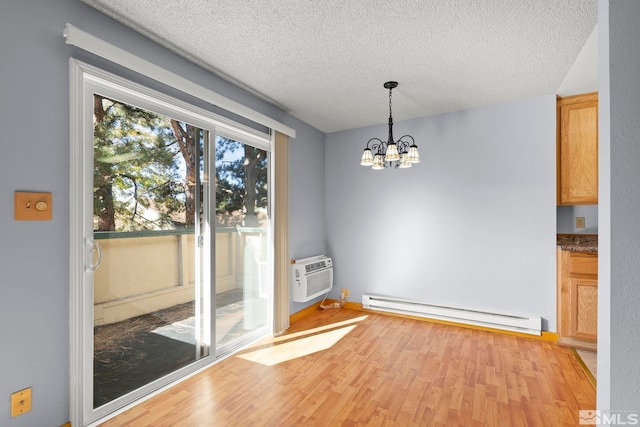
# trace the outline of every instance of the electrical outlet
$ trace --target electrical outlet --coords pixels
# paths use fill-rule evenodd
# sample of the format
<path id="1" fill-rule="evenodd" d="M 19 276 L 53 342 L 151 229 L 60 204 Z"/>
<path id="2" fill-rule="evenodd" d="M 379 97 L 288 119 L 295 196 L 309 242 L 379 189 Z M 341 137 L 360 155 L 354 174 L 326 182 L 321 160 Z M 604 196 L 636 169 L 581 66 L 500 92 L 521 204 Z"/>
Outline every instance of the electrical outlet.
<path id="1" fill-rule="evenodd" d="M 576 228 L 580 228 L 581 229 L 585 228 L 585 217 L 576 217 Z"/>
<path id="2" fill-rule="evenodd" d="M 345 288 L 342 288 L 341 293 L 343 298 L 348 298 L 350 294 L 349 290 Z"/>
<path id="3" fill-rule="evenodd" d="M 32 400 L 32 388 L 27 388 L 20 391 L 16 392 L 11 395 L 11 416 L 16 417 L 25 413 L 31 410 Z"/>

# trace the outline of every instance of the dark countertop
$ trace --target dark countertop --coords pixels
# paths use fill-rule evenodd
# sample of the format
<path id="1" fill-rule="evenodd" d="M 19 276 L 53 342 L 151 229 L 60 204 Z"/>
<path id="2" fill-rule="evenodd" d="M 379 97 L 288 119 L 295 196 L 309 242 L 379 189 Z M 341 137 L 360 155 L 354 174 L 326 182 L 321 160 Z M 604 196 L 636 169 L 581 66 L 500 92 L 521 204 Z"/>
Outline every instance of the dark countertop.
<path id="1" fill-rule="evenodd" d="M 598 234 L 557 234 L 557 247 L 564 250 L 575 252 L 594 253 L 598 253 Z"/>

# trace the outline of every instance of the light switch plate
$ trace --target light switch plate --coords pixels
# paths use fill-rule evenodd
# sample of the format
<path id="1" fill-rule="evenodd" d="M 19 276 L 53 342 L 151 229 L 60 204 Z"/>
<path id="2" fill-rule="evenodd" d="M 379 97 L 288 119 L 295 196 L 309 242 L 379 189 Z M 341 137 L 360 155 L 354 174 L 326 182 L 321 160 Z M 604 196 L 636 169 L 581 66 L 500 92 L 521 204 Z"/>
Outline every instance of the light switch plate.
<path id="1" fill-rule="evenodd" d="M 585 228 L 585 217 L 576 217 L 576 228 Z"/>
<path id="2" fill-rule="evenodd" d="M 28 192 L 16 191 L 14 197 L 14 218 L 17 220 L 52 220 L 52 194 L 47 192 Z"/>
<path id="3" fill-rule="evenodd" d="M 26 412 L 30 411 L 32 406 L 32 388 L 27 388 L 20 391 L 16 392 L 11 395 L 11 416 L 14 417 L 21 415 Z"/>

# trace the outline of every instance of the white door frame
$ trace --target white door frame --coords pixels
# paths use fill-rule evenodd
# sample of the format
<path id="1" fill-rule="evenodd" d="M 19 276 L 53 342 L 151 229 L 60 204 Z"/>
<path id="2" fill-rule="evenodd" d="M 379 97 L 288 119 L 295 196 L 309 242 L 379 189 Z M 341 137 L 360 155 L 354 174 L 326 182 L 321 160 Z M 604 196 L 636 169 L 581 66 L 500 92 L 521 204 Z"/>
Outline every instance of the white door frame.
<path id="1" fill-rule="evenodd" d="M 132 82 L 71 57 L 70 65 L 70 232 L 70 418 L 73 425 L 83 426 L 89 425 L 110 414 L 120 412 L 123 405 L 120 399 L 93 410 L 93 338 L 92 329 L 85 325 L 93 325 L 93 288 L 86 283 L 93 283 L 93 271 L 86 266 L 93 264 L 93 254 L 85 237 L 93 235 L 93 185 L 93 145 L 85 142 L 93 140 L 92 114 L 86 114 L 93 111 L 93 94 L 102 90 L 122 101 L 154 111 L 162 105 L 162 113 L 180 119 L 188 116 L 188 122 L 209 131 L 210 142 L 214 143 L 215 135 L 228 135 L 233 138 L 270 151 L 270 139 L 268 135 Z M 215 345 L 209 347 L 209 355 L 151 384 L 149 389 L 145 388 L 129 393 L 127 401 L 135 402 L 150 394 L 150 389 L 158 390 L 207 366 L 216 360 Z M 215 316 L 212 308 L 210 319 L 211 343 L 215 343 Z M 213 248 L 208 253 L 211 271 L 215 264 L 215 254 Z M 212 204 L 215 199 L 215 187 L 211 184 L 209 198 Z M 214 156 L 210 155 L 209 170 L 215 170 Z M 209 227 L 211 247 L 214 241 L 214 227 Z"/>

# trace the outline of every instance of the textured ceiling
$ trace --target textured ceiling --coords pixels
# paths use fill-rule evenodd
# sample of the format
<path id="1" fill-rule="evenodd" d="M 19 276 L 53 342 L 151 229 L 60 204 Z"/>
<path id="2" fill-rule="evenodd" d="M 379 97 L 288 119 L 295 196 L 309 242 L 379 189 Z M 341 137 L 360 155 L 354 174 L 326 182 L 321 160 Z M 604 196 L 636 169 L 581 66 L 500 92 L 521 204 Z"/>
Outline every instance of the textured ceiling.
<path id="1" fill-rule="evenodd" d="M 388 93 L 383 87 L 384 81 L 397 80 L 400 86 L 393 91 L 393 113 L 395 121 L 556 93 L 597 23 L 597 0 L 245 0 L 81 0 L 86 3 L 229 81 L 281 107 L 292 115 L 325 132 L 330 132 L 384 123 L 388 116 Z"/>

